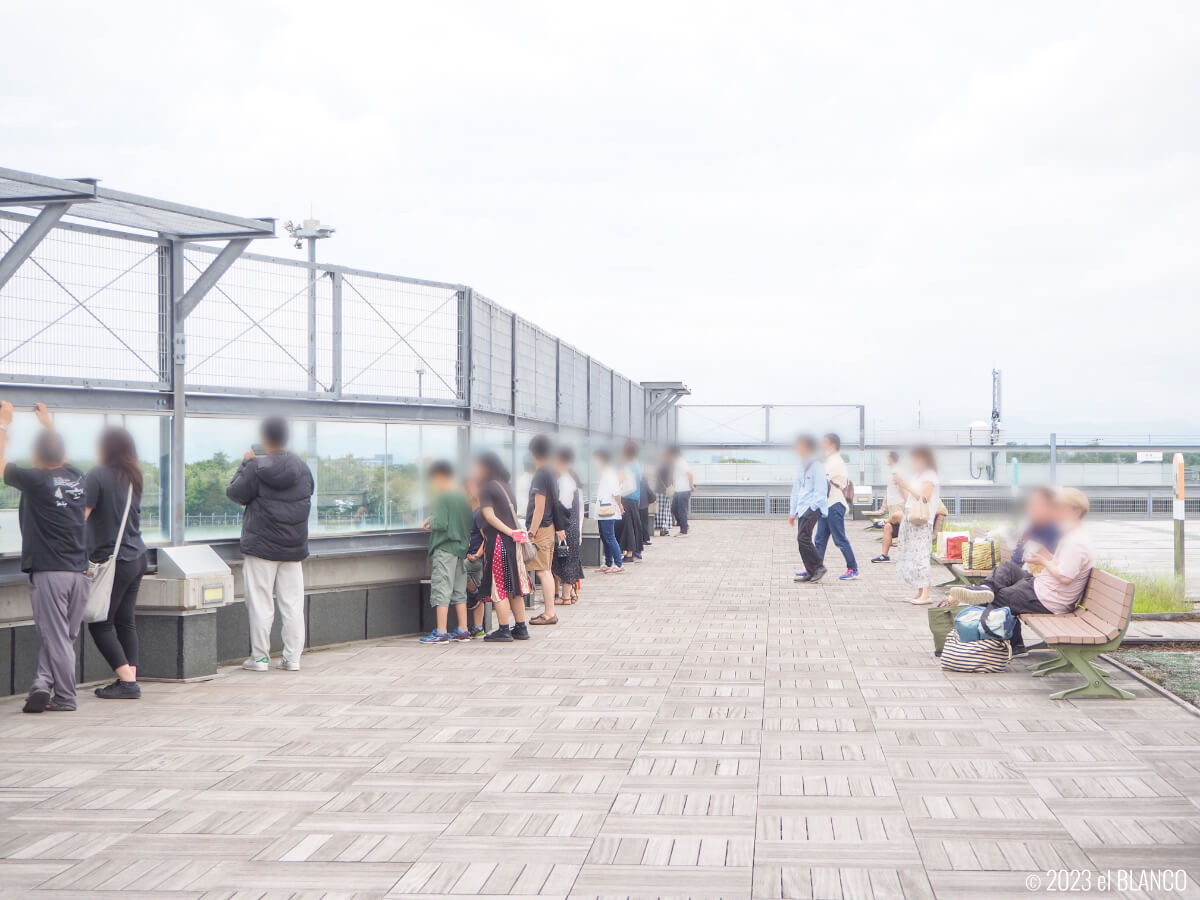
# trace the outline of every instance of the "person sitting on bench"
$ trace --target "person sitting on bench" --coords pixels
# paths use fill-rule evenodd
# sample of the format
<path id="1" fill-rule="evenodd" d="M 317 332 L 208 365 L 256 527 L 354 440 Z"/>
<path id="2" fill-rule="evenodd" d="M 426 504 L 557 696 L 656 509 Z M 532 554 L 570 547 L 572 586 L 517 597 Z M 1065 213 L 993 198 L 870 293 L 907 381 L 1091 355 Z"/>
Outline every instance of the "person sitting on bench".
<path id="1" fill-rule="evenodd" d="M 1009 561 L 997 568 L 992 575 L 976 586 L 951 588 L 951 603 L 983 604 L 991 602 L 1009 608 L 1017 619 L 1011 643 L 1014 657 L 1025 652 L 1019 618 L 1024 613 L 1060 615 L 1072 611 L 1084 593 L 1096 554 L 1082 521 L 1090 509 L 1087 496 L 1076 488 L 1062 488 L 1054 494 L 1054 513 L 1061 535 L 1053 553 L 1033 540 L 1026 541 L 1023 548 L 1024 568 Z"/>
<path id="2" fill-rule="evenodd" d="M 1060 529 L 1056 520 L 1055 495 L 1053 488 L 1042 486 L 1033 489 L 1026 500 L 1025 513 L 1025 529 L 1015 547 L 1011 557 L 1005 564 L 1012 563 L 1023 568 L 1025 547 L 1031 542 L 1044 548 L 1053 553 L 1056 549 L 1060 534 Z"/>
<path id="3" fill-rule="evenodd" d="M 887 515 L 883 525 L 882 550 L 881 554 L 872 559 L 872 563 L 890 562 L 890 549 L 898 536 L 900 526 L 904 513 L 904 499 L 892 477 L 900 463 L 899 451 L 892 450 L 887 453 L 888 480 L 886 486 L 885 503 Z"/>

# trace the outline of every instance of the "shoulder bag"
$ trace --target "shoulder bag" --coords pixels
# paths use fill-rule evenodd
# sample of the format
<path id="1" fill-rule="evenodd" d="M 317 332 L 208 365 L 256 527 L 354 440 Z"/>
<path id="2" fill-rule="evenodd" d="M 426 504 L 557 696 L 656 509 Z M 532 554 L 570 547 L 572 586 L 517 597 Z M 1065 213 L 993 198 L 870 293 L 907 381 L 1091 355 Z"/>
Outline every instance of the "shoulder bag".
<path id="1" fill-rule="evenodd" d="M 930 504 L 928 500 L 916 495 L 912 506 L 908 510 L 906 514 L 906 519 L 911 525 L 919 527 L 929 523 L 931 518 L 930 513 Z"/>
<path id="2" fill-rule="evenodd" d="M 526 529 L 526 541 L 517 544 L 523 559 L 526 563 L 534 560 L 538 554 L 538 549 Z M 492 482 L 497 485 L 505 497 L 507 499 L 513 516 L 514 522 L 520 525 L 522 521 L 517 512 L 514 503 L 507 490 L 498 482 Z"/>
<path id="3" fill-rule="evenodd" d="M 131 506 L 133 492 L 130 484 L 126 502 L 120 525 L 117 531 L 112 554 L 102 563 L 90 563 L 88 573 L 91 582 L 88 600 L 84 612 L 83 621 L 89 623 L 104 621 L 108 618 L 118 555 L 125 536 L 125 531 Z"/>

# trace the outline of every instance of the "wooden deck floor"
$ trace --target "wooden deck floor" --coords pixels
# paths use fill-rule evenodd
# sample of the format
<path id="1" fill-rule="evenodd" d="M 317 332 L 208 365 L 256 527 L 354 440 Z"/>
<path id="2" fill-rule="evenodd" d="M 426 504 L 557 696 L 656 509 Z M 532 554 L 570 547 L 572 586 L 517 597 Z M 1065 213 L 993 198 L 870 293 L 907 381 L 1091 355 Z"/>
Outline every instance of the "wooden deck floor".
<path id="1" fill-rule="evenodd" d="M 396 639 L 311 653 L 301 673 L 226 671 L 208 684 L 148 685 L 141 703 L 102 702 L 83 694 L 79 713 L 22 716 L 16 699 L 0 705 L 0 898 L 284 898 L 482 895 L 507 896 L 933 897 L 1030 898 L 1027 879 L 1054 870 L 1188 870 L 1187 894 L 1091 890 L 1086 897 L 1195 896 L 1200 874 L 1200 719 L 1120 674 L 1115 681 L 1139 696 L 1136 701 L 1051 702 L 1046 695 L 1069 678 L 1032 679 L 1021 662 L 1003 676 L 946 676 L 931 656 L 924 611 L 895 601 L 908 595 L 893 567 L 868 564 L 876 545 L 855 527 L 865 574 L 856 582 L 793 586 L 794 542 L 783 523 L 704 521 L 689 538 L 661 539 L 626 576 L 589 578 L 583 602 L 562 612 L 563 623 L 522 644 L 425 646 Z"/>

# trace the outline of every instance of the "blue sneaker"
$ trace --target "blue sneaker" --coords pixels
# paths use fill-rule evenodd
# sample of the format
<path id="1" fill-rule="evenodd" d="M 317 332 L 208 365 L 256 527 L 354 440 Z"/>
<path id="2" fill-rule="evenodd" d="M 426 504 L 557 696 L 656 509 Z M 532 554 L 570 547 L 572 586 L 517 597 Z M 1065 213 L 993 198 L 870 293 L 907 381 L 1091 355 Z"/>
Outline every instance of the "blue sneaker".
<path id="1" fill-rule="evenodd" d="M 839 575 L 839 580 L 850 580 L 856 578 L 859 574 L 857 569 L 847 569 L 840 577 Z"/>
<path id="2" fill-rule="evenodd" d="M 807 572 L 797 572 L 793 578 L 794 583 L 803 583 L 809 581 L 809 576 Z"/>
<path id="3" fill-rule="evenodd" d="M 448 636 L 451 641 L 470 641 L 472 637 L 471 633 L 465 629 L 460 628 Z"/>
<path id="4" fill-rule="evenodd" d="M 797 571 L 794 576 L 794 577 L 798 579 L 807 577 L 807 571 Z"/>
<path id="5" fill-rule="evenodd" d="M 419 641 L 423 643 L 439 643 L 448 642 L 451 640 L 449 633 L 435 629 L 429 633 L 419 638 Z"/>

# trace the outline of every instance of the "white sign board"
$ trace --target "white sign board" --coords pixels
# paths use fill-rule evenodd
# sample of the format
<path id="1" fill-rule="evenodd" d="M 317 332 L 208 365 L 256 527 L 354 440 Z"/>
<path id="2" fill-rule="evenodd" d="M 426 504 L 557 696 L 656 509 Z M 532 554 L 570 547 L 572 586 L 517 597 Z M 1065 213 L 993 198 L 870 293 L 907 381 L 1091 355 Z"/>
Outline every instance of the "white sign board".
<path id="1" fill-rule="evenodd" d="M 1158 463 L 1163 462 L 1163 455 L 1162 451 L 1137 451 L 1137 463 L 1149 462 Z"/>

